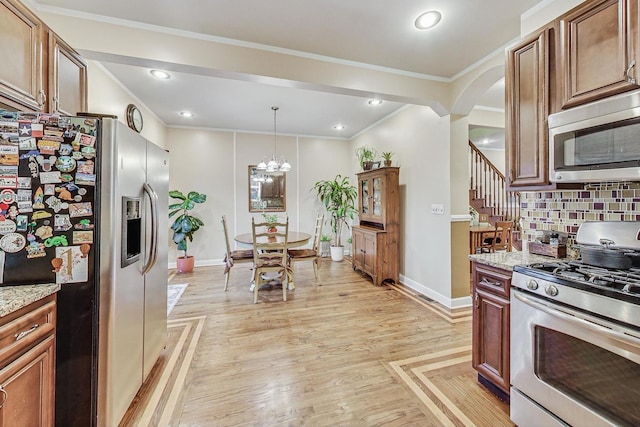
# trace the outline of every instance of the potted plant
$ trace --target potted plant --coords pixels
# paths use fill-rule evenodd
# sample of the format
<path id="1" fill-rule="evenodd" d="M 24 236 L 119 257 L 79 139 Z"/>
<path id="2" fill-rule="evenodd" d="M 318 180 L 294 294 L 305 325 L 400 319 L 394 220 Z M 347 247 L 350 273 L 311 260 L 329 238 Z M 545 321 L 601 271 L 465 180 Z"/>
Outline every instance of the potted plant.
<path id="1" fill-rule="evenodd" d="M 332 229 L 334 237 L 334 244 L 330 247 L 332 260 L 337 261 L 342 261 L 344 254 L 344 248 L 342 245 L 342 230 L 344 226 L 349 227 L 346 221 L 347 217 L 353 219 L 356 212 L 355 205 L 357 197 L 357 188 L 349 183 L 349 177 L 343 177 L 339 174 L 332 180 L 324 180 L 316 182 L 313 188 L 316 192 L 319 199 L 324 205 L 327 212 L 330 218 L 330 225 Z"/>
<path id="2" fill-rule="evenodd" d="M 371 170 L 375 157 L 377 153 L 375 149 L 366 145 L 364 145 L 357 148 L 355 152 L 361 166 L 365 170 Z"/>
<path id="3" fill-rule="evenodd" d="M 275 214 L 270 214 L 263 212 L 262 215 L 266 223 L 276 223 L 278 220 L 278 216 Z M 266 228 L 268 233 L 273 233 L 277 232 L 277 228 L 274 226 L 271 226 Z"/>
<path id="4" fill-rule="evenodd" d="M 181 191 L 173 190 L 168 193 L 171 198 L 179 200 L 179 202 L 174 204 L 169 205 L 169 218 L 176 216 L 171 227 L 173 231 L 173 242 L 177 244 L 177 249 L 184 252 L 184 256 L 177 258 L 177 268 L 180 273 L 190 272 L 194 269 L 195 260 L 193 256 L 187 255 L 188 241 L 193 241 L 193 234 L 201 228 L 204 224 L 200 219 L 188 213 L 197 205 L 206 201 L 206 195 L 195 191 L 190 192 L 185 196 Z"/>
<path id="5" fill-rule="evenodd" d="M 392 160 L 391 162 L 391 157 L 392 157 L 394 153 L 392 152 L 384 152 L 383 151 L 382 156 L 384 160 L 384 166 L 387 167 L 391 166 Z"/>
<path id="6" fill-rule="evenodd" d="M 321 237 L 321 255 L 324 256 L 328 255 L 330 252 L 330 243 L 332 239 L 333 238 L 329 235 L 323 234 Z"/>

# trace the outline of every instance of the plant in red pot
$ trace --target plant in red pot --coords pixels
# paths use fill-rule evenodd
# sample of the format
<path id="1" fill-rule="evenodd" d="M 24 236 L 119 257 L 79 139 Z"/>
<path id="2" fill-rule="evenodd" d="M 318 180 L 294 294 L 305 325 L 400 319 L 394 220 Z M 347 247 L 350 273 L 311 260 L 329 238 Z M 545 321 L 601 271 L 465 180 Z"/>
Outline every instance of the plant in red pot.
<path id="1" fill-rule="evenodd" d="M 205 224 L 200 219 L 189 214 L 189 211 L 193 210 L 197 204 L 206 202 L 206 195 L 195 191 L 190 192 L 185 196 L 181 191 L 173 190 L 168 193 L 170 197 L 180 202 L 169 205 L 169 218 L 176 216 L 171 227 L 173 234 L 173 242 L 177 244 L 177 249 L 184 252 L 185 255 L 177 258 L 177 268 L 180 273 L 187 273 L 192 271 L 195 263 L 195 258 L 187 254 L 188 242 L 193 242 L 193 234 L 201 228 Z"/>
<path id="2" fill-rule="evenodd" d="M 263 212 L 262 215 L 266 223 L 274 223 L 278 222 L 278 216 L 275 214 L 268 214 Z M 277 227 L 275 226 L 271 226 L 267 227 L 267 233 L 273 233 L 277 232 Z"/>

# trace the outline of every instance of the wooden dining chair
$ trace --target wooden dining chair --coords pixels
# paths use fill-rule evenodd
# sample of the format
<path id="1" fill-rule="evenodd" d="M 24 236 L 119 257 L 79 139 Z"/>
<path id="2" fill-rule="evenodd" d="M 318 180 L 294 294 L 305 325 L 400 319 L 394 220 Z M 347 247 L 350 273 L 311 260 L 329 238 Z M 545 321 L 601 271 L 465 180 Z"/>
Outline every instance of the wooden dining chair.
<path id="1" fill-rule="evenodd" d="M 225 240 L 225 244 L 226 250 L 224 259 L 225 265 L 225 271 L 224 269 L 225 278 L 224 291 L 227 291 L 230 273 L 231 269 L 236 262 L 253 262 L 254 257 L 254 253 L 252 249 L 246 250 L 231 250 L 229 241 L 227 225 L 226 216 L 222 215 L 221 223 L 222 222 Z"/>
<path id="2" fill-rule="evenodd" d="M 318 276 L 318 270 L 320 266 L 322 258 L 321 253 L 320 242 L 324 218 L 324 214 L 318 214 L 316 218 L 315 226 L 314 230 L 312 247 L 309 249 L 288 249 L 289 267 L 293 270 L 295 262 L 302 261 L 309 261 L 313 262 L 314 275 L 317 280 Z"/>
<path id="3" fill-rule="evenodd" d="M 266 282 L 264 274 L 273 274 L 278 275 L 282 282 L 283 297 L 283 301 L 287 301 L 287 291 L 289 278 L 289 274 L 287 260 L 287 249 L 289 221 L 287 216 L 285 222 L 264 222 L 256 223 L 254 218 L 252 218 L 253 249 L 255 286 L 254 287 L 254 304 L 257 303 L 259 289 Z M 275 232 L 268 232 L 267 229 L 273 227 L 277 229 Z"/>
<path id="4" fill-rule="evenodd" d="M 483 252 L 494 252 L 498 250 L 505 250 L 510 253 L 512 249 L 512 234 L 514 226 L 514 221 L 498 221 L 495 225 L 495 229 L 493 236 L 487 237 L 483 240 L 483 244 L 482 246 Z"/>

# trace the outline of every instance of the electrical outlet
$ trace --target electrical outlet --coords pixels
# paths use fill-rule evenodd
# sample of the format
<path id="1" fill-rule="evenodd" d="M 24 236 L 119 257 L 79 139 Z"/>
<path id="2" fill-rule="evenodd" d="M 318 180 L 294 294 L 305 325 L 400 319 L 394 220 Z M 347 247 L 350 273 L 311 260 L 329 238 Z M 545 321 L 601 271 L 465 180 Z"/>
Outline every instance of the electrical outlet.
<path id="1" fill-rule="evenodd" d="M 442 204 L 432 204 L 431 207 L 431 213 L 435 215 L 444 215 L 444 205 Z"/>

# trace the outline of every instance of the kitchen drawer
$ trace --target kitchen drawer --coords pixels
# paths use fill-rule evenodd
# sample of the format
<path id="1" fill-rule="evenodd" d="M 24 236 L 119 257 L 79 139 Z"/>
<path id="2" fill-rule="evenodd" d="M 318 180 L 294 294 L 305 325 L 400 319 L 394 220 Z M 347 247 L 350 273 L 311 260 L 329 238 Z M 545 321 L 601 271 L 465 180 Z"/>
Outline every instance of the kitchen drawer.
<path id="1" fill-rule="evenodd" d="M 25 307 L 0 319 L 0 367 L 4 367 L 16 357 L 22 354 L 49 335 L 53 334 L 55 330 L 56 314 L 56 302 L 55 295 L 51 295 L 43 299 Z"/>
<path id="2" fill-rule="evenodd" d="M 481 264 L 480 265 L 476 261 L 474 271 L 474 282 L 477 289 L 481 289 L 496 295 L 504 297 L 508 300 L 510 298 L 511 272 Z"/>

